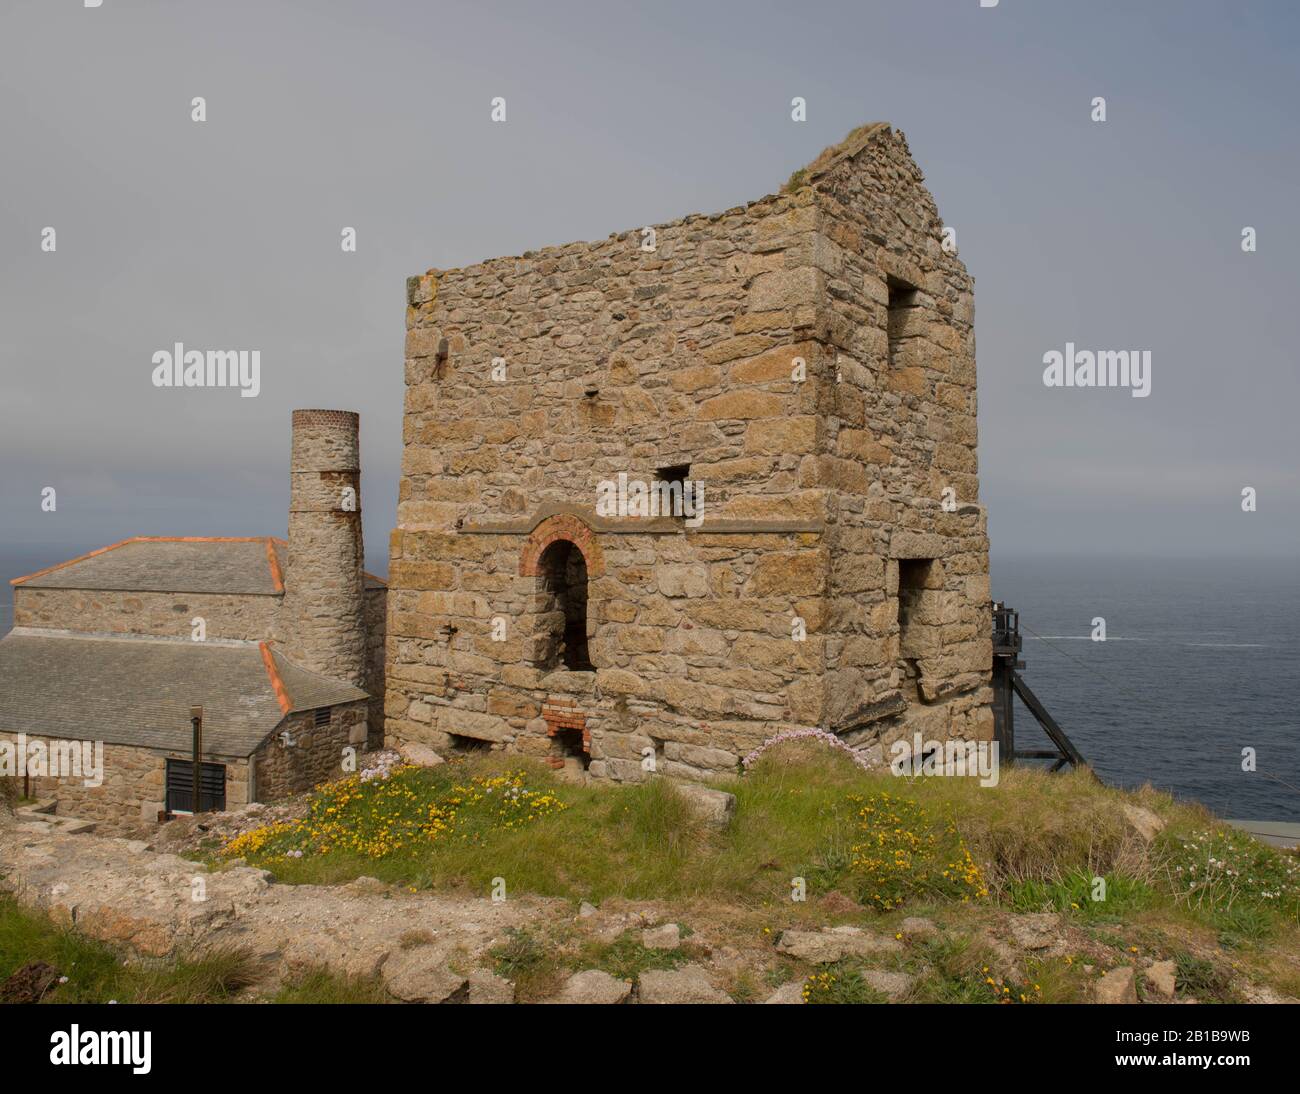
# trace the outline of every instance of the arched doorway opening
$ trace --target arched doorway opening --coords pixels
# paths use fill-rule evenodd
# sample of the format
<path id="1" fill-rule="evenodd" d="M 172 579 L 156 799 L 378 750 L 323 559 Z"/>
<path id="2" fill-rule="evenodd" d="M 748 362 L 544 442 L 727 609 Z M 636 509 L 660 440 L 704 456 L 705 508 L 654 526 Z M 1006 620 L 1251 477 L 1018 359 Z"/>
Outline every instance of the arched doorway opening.
<path id="1" fill-rule="evenodd" d="M 588 574 L 586 561 L 581 550 L 570 540 L 556 539 L 545 548 L 537 562 L 538 602 L 537 607 L 539 664 L 545 671 L 563 668 L 574 671 L 594 671 L 589 655 L 587 630 Z"/>

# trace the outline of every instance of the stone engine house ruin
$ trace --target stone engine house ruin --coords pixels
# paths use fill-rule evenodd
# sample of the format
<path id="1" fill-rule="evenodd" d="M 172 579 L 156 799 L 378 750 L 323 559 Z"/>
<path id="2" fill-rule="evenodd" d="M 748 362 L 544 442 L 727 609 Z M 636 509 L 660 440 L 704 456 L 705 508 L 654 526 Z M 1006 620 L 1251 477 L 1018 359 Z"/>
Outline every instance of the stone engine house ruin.
<path id="1" fill-rule="evenodd" d="M 972 278 L 945 242 L 941 220 L 902 134 L 881 123 L 861 128 L 794 176 L 782 192 L 727 211 L 409 279 L 403 467 L 389 578 L 385 709 L 387 742 L 445 749 L 504 748 L 623 781 L 653 772 L 693 779 L 735 771 L 744 755 L 781 731 L 818 726 L 871 756 L 898 737 L 991 739 L 988 542 L 978 483 Z M 694 488 L 693 506 L 650 507 L 646 497 L 678 499 Z"/>

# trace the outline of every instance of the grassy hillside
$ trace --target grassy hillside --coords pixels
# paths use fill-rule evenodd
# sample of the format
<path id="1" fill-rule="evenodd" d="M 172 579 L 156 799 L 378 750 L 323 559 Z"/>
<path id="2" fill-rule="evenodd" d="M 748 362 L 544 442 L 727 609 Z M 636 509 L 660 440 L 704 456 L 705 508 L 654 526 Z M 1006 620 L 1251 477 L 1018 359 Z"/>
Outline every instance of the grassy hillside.
<path id="1" fill-rule="evenodd" d="M 865 772 L 844 756 L 811 743 L 795 743 L 763 757 L 746 776 L 719 785 L 737 797 L 735 821 L 724 831 L 709 830 L 667 780 L 629 786 L 564 784 L 542 765 L 488 755 L 433 768 L 406 768 L 366 784 L 355 776 L 320 790 L 303 820 L 258 829 L 210 852 L 214 863 L 237 856 L 270 870 L 283 882 L 334 883 L 365 875 L 412 888 L 459 887 L 485 894 L 494 877 L 505 877 L 511 888 L 577 900 L 713 898 L 751 904 L 790 899 L 791 878 L 804 877 L 810 898 L 835 890 L 883 912 L 917 901 L 985 901 L 1021 909 L 1051 908 L 1093 918 L 1140 907 L 1179 910 L 1193 920 L 1248 937 L 1294 925 L 1300 915 L 1300 861 L 1224 826 L 1204 810 L 1147 789 L 1134 793 L 1105 788 L 1083 774 L 1048 775 L 1022 766 L 1005 774 L 998 788 L 959 778 L 902 778 Z M 1163 827 L 1152 841 L 1142 837 L 1142 810 Z M 1093 878 L 1106 879 L 1106 891 L 1093 900 Z"/>
<path id="2" fill-rule="evenodd" d="M 661 779 L 635 786 L 575 785 L 516 757 L 482 755 L 433 768 L 399 768 L 387 777 L 344 779 L 309 796 L 299 815 L 223 841 L 210 835 L 191 852 L 217 868 L 242 861 L 265 868 L 283 883 L 339 884 L 364 875 L 410 891 L 433 890 L 476 898 L 533 893 L 570 900 L 573 916 L 544 915 L 499 943 L 489 954 L 493 971 L 513 981 L 521 1000 L 547 998 L 575 971 L 597 968 L 630 982 L 650 970 L 700 963 L 739 1001 L 762 1000 L 784 984 L 813 1002 L 929 1001 L 1018 1003 L 1086 1000 L 1104 973 L 1131 967 L 1138 997 L 1226 1000 L 1300 996 L 1300 860 L 1224 826 L 1204 810 L 1151 791 L 1128 793 L 1103 787 L 1084 774 L 1051 775 L 1024 768 L 1007 772 L 995 789 L 954 777 L 903 778 L 865 772 L 844 754 L 809 741 L 781 745 L 725 787 L 737 796 L 734 819 L 722 830 L 707 826 L 673 785 Z M 65 948 L 83 945 L 10 904 L 0 904 L 0 979 L 33 955 L 57 954 L 87 979 L 75 996 L 248 997 L 239 963 L 181 962 L 171 979 L 113 980 L 102 948 L 83 958 Z M 303 1000 L 384 999 L 382 987 L 321 972 L 279 989 L 273 998 Z M 829 926 L 857 930 L 888 943 L 881 950 L 829 959 L 798 952 L 788 940 L 806 931 L 805 945 L 821 943 Z M 655 924 L 676 924 L 673 944 L 660 949 L 642 932 Z M 1166 985 L 1157 996 L 1157 962 Z M 429 941 L 402 938 L 402 948 Z"/>
<path id="3" fill-rule="evenodd" d="M 865 772 L 844 755 L 806 741 L 787 745 L 764 756 L 746 775 L 723 786 L 737 797 L 736 817 L 724 832 L 707 828 L 668 781 L 620 787 L 558 783 L 548 768 L 498 756 L 479 757 L 429 769 L 409 768 L 368 784 L 352 778 L 317 793 L 304 820 L 255 831 L 208 853 L 214 864 L 237 856 L 272 871 L 282 882 L 337 883 L 365 875 L 414 890 L 433 888 L 483 896 L 502 878 L 508 893 L 532 892 L 579 901 L 653 901 L 694 908 L 697 919 L 733 925 L 737 946 L 755 933 L 773 938 L 790 925 L 852 924 L 889 933 L 908 915 L 930 915 L 951 935 L 928 944 L 927 969 L 975 967 L 976 995 L 987 994 L 984 939 L 1008 913 L 1057 912 L 1061 939 L 1081 940 L 1079 962 L 1099 969 L 1147 955 L 1176 961 L 1182 990 L 1210 999 L 1238 997 L 1225 986 L 1233 977 L 1250 976 L 1286 995 L 1300 994 L 1300 861 L 1223 825 L 1204 810 L 1147 789 L 1133 794 L 1104 787 L 1083 774 L 1050 775 L 1024 767 L 1006 773 L 997 788 L 982 788 L 971 778 L 904 778 Z M 970 995 L 960 975 L 934 991 L 938 999 Z M 533 939 L 539 950 L 562 952 L 561 941 Z M 1060 998 L 1079 998 L 1079 991 L 1059 989 Z"/>

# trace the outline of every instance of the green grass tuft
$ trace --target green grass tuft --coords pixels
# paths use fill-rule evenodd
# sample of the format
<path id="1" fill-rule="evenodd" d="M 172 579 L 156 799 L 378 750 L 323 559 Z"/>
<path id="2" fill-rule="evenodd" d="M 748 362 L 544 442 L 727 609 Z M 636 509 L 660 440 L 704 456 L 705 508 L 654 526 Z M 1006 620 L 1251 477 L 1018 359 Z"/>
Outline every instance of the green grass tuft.
<path id="1" fill-rule="evenodd" d="M 326 968 L 318 968 L 303 973 L 281 986 L 270 1000 L 276 1003 L 307 1004 L 386 1004 L 392 1001 L 379 978 L 340 974 Z"/>
<path id="2" fill-rule="evenodd" d="M 227 1002 L 258 982 L 260 971 L 252 956 L 241 950 L 215 950 L 152 963 L 126 962 L 110 947 L 53 924 L 45 915 L 22 908 L 10 896 L 0 896 L 0 982 L 31 961 L 45 961 L 67 978 L 67 983 L 57 984 L 42 1002 L 197 1003 Z"/>

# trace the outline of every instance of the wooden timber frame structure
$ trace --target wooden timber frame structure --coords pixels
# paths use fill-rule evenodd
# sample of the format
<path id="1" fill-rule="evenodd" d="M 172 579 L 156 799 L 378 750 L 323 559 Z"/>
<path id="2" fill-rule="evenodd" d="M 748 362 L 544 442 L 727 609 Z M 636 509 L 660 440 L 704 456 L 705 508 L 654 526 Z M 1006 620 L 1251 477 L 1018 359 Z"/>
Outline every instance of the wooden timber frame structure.
<path id="1" fill-rule="evenodd" d="M 1025 667 L 1020 655 L 1022 648 L 1018 612 L 996 601 L 992 606 L 993 626 L 992 648 L 993 658 L 992 681 L 993 690 L 994 734 L 1002 761 L 1012 764 L 1019 759 L 1052 760 L 1050 771 L 1059 771 L 1067 764 L 1086 769 L 1097 778 L 1064 731 L 1025 682 L 1017 670 Z M 1015 750 L 1014 699 L 1018 695 L 1055 747 L 1051 749 Z"/>

